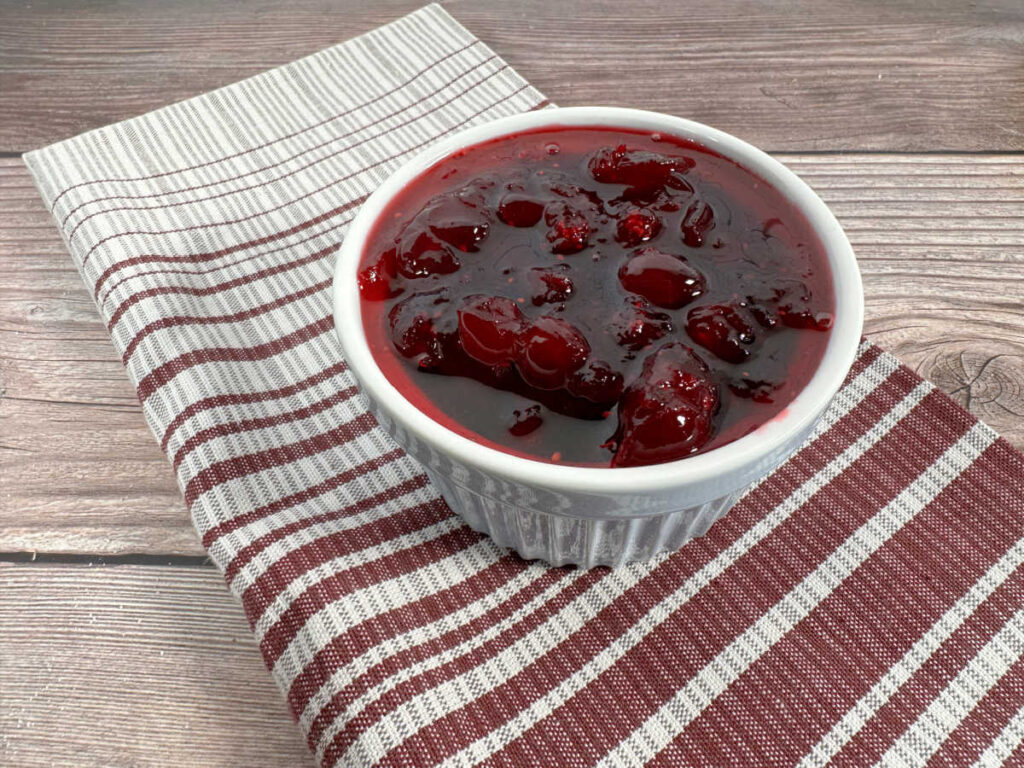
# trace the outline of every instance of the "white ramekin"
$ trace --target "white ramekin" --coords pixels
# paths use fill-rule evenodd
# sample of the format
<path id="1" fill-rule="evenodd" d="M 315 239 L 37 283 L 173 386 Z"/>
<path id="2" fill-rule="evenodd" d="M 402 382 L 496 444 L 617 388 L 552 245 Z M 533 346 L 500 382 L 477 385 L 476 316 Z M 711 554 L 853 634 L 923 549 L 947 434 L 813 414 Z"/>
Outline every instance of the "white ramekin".
<path id="1" fill-rule="evenodd" d="M 855 357 L 863 322 L 862 286 L 856 260 L 842 228 L 820 198 L 784 165 L 742 140 L 699 123 L 655 112 L 609 107 L 575 107 L 524 113 L 477 126 L 434 144 L 401 167 L 368 198 L 351 225 L 338 256 L 334 281 L 335 326 L 347 361 L 380 425 L 422 465 L 438 491 L 468 524 L 529 559 L 541 558 L 555 565 L 572 563 L 587 567 L 644 560 L 679 547 L 687 540 L 702 534 L 735 503 L 749 485 L 772 471 L 802 444 L 841 385 Z M 803 212 L 824 244 L 836 288 L 836 317 L 822 362 L 807 385 L 780 414 L 750 434 L 706 453 L 661 465 L 614 469 L 565 466 L 522 458 L 481 445 L 440 425 L 414 406 L 386 378 L 374 360 L 363 332 L 356 276 L 364 245 L 375 221 L 396 193 L 429 167 L 458 150 L 492 138 L 543 126 L 597 125 L 638 129 L 691 139 L 741 164 L 779 190 Z"/>

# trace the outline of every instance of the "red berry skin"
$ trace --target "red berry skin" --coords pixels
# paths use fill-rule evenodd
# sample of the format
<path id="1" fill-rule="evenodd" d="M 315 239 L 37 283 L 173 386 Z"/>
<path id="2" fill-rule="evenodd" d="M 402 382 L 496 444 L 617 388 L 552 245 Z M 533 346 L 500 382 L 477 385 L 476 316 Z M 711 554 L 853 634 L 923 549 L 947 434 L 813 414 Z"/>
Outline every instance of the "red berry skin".
<path id="1" fill-rule="evenodd" d="M 511 359 L 518 334 L 525 321 L 516 303 L 507 297 L 467 296 L 458 311 L 458 329 L 461 346 L 467 355 L 481 363 L 492 366 L 506 363 Z"/>
<path id="2" fill-rule="evenodd" d="M 618 220 L 615 240 L 626 247 L 634 247 L 650 240 L 658 235 L 662 228 L 661 220 L 648 210 L 640 209 L 634 209 Z"/>
<path id="3" fill-rule="evenodd" d="M 791 328 L 807 330 L 827 331 L 832 326 L 833 320 L 832 315 L 826 312 L 814 313 L 805 305 L 780 305 L 779 310 L 779 316 L 783 324 Z"/>
<path id="4" fill-rule="evenodd" d="M 794 329 L 826 331 L 831 328 L 833 321 L 832 314 L 825 312 L 813 312 L 810 308 L 811 295 L 808 286 L 799 280 L 789 284 L 772 289 L 769 296 L 748 296 L 744 304 L 756 320 L 765 328 L 774 328 L 781 324 Z"/>
<path id="5" fill-rule="evenodd" d="M 715 222 L 714 213 L 710 205 L 704 201 L 697 200 L 690 204 L 681 222 L 681 231 L 684 243 L 694 249 L 703 245 L 707 232 L 714 228 Z"/>
<path id="6" fill-rule="evenodd" d="M 378 261 L 366 267 L 358 273 L 357 280 L 360 293 L 363 299 L 370 301 L 380 301 L 396 297 L 405 291 L 401 281 L 397 280 L 396 257 L 396 249 L 390 249 L 382 254 Z"/>
<path id="7" fill-rule="evenodd" d="M 731 392 L 738 397 L 752 400 L 758 403 L 769 404 L 774 402 L 773 392 L 778 389 L 780 385 L 764 380 L 752 380 L 748 378 L 739 378 L 731 381 L 728 385 Z"/>
<path id="8" fill-rule="evenodd" d="M 590 353 L 589 343 L 579 330 L 563 319 L 545 315 L 524 326 L 518 336 L 515 348 L 515 365 L 523 379 L 531 386 L 544 390 L 552 390 L 564 387 L 568 376 L 581 367 Z"/>
<path id="9" fill-rule="evenodd" d="M 590 223 L 583 212 L 571 204 L 558 202 L 549 204 L 544 211 L 545 222 L 549 227 L 547 238 L 553 253 L 567 255 L 577 253 L 587 247 L 591 230 Z"/>
<path id="10" fill-rule="evenodd" d="M 772 329 L 777 327 L 780 321 L 777 313 L 769 301 L 753 297 L 749 297 L 742 304 L 750 313 L 761 326 L 767 329 Z"/>
<path id="11" fill-rule="evenodd" d="M 624 185 L 629 188 L 624 196 L 628 199 L 638 199 L 652 196 L 666 187 L 692 192 L 692 187 L 680 176 L 694 166 L 694 160 L 682 157 L 669 157 L 644 151 L 629 150 L 624 144 L 613 148 L 602 149 L 593 155 L 588 163 L 588 169 L 595 180 L 602 183 Z"/>
<path id="12" fill-rule="evenodd" d="M 612 461 L 612 467 L 626 467 L 656 464 L 681 459 L 700 449 L 712 437 L 712 419 L 719 406 L 719 397 L 707 365 L 688 347 L 679 343 L 667 343 L 646 358 L 641 374 L 629 384 L 619 402 L 619 424 L 613 439 L 618 447 Z"/>
<path id="13" fill-rule="evenodd" d="M 510 226 L 520 228 L 527 228 L 536 225 L 544 214 L 545 207 L 543 203 L 537 201 L 521 193 L 510 192 L 501 199 L 497 209 L 497 217 L 504 223 Z"/>
<path id="14" fill-rule="evenodd" d="M 598 404 L 613 405 L 621 396 L 624 386 L 624 380 L 622 374 L 615 370 L 606 362 L 599 360 L 589 359 L 583 366 L 569 377 L 567 384 L 568 391 L 574 396 L 583 398 Z"/>
<path id="15" fill-rule="evenodd" d="M 426 233 L 421 233 L 415 237 L 405 236 L 399 247 L 396 259 L 396 266 L 398 273 L 407 278 L 414 279 L 438 275 L 449 274 L 458 270 L 462 265 L 449 246 L 439 242 Z"/>
<path id="16" fill-rule="evenodd" d="M 683 257 L 665 253 L 653 247 L 646 247 L 637 251 L 618 271 L 619 281 L 626 290 L 644 297 L 656 306 L 668 309 L 677 309 L 689 303 L 704 293 L 707 287 L 703 275 L 687 263 Z"/>
<path id="17" fill-rule="evenodd" d="M 643 349 L 672 331 L 673 327 L 670 316 L 653 309 L 645 298 L 638 297 L 629 297 L 624 301 L 625 306 L 614 314 L 609 323 L 610 331 L 620 345 L 632 351 Z"/>
<path id="18" fill-rule="evenodd" d="M 431 367 L 441 360 L 447 336 L 451 335 L 446 316 L 450 307 L 450 301 L 447 289 L 438 290 L 413 294 L 394 306 L 388 315 L 392 341 L 398 351 L 407 358 L 422 357 L 427 361 L 423 367 Z"/>
<path id="19" fill-rule="evenodd" d="M 423 218 L 432 235 L 437 239 L 454 247 L 463 252 L 475 252 L 479 250 L 478 246 L 487 236 L 489 229 L 488 215 L 483 208 L 478 208 L 457 197 L 445 197 L 431 204 L 417 219 Z"/>
<path id="20" fill-rule="evenodd" d="M 527 274 L 527 279 L 532 291 L 531 301 L 534 306 L 540 306 L 547 303 L 560 303 L 566 301 L 573 295 L 575 288 L 572 280 L 566 272 L 568 267 L 564 264 L 553 267 L 540 267 L 532 268 Z"/>
<path id="21" fill-rule="evenodd" d="M 744 362 L 750 355 L 750 347 L 755 341 L 754 329 L 744 316 L 731 305 L 708 305 L 692 308 L 687 314 L 687 332 L 691 339 L 723 360 L 736 364 Z"/>
<path id="22" fill-rule="evenodd" d="M 527 435 L 533 432 L 543 424 L 543 419 L 540 414 L 540 406 L 536 405 L 532 405 L 522 410 L 515 410 L 513 413 L 513 424 L 507 429 L 513 435 L 519 437 Z"/>

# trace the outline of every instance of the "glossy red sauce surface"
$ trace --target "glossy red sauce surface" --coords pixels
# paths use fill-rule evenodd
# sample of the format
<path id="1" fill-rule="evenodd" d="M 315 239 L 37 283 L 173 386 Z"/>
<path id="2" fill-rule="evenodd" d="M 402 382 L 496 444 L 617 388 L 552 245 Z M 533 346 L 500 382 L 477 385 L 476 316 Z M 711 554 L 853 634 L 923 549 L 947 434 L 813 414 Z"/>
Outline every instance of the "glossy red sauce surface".
<path id="1" fill-rule="evenodd" d="M 427 170 L 390 202 L 370 235 L 359 271 L 363 321 L 370 348 L 383 373 L 415 405 L 444 426 L 491 447 L 531 458 L 579 465 L 632 466 L 672 461 L 738 439 L 780 413 L 812 376 L 825 350 L 834 313 L 834 292 L 824 249 L 803 215 L 773 187 L 733 162 L 691 141 L 623 129 L 556 127 L 504 137 L 463 150 Z"/>

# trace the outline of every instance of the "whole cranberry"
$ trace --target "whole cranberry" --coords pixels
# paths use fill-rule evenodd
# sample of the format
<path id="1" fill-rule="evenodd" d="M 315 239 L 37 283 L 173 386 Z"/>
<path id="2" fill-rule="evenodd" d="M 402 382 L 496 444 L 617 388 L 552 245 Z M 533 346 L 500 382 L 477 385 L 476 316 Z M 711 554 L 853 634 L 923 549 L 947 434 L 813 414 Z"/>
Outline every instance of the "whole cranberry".
<path id="1" fill-rule="evenodd" d="M 523 228 L 531 227 L 537 224 L 544 214 L 544 204 L 520 192 L 509 192 L 501 200 L 497 209 L 497 216 L 504 223 L 512 227 Z"/>
<path id="2" fill-rule="evenodd" d="M 749 296 L 740 304 L 745 307 L 760 325 L 767 329 L 773 329 L 777 327 L 780 322 L 777 311 L 777 301 L 774 299 L 761 297 Z"/>
<path id="3" fill-rule="evenodd" d="M 714 213 L 711 207 L 707 202 L 698 200 L 690 204 L 681 222 L 681 231 L 685 244 L 695 248 L 703 245 L 706 234 L 714 227 L 715 223 Z"/>
<path id="4" fill-rule="evenodd" d="M 450 246 L 441 243 L 426 233 L 420 233 L 414 237 L 410 235 L 402 238 L 396 257 L 396 270 L 404 277 L 411 279 L 447 274 L 457 271 L 461 265 Z"/>
<path id="5" fill-rule="evenodd" d="M 463 252 L 475 252 L 479 250 L 478 246 L 487 236 L 490 224 L 488 215 L 485 208 L 478 208 L 459 197 L 444 197 L 430 205 L 418 218 L 425 218 L 428 229 L 435 238 Z"/>
<path id="6" fill-rule="evenodd" d="M 781 324 L 791 328 L 823 331 L 827 331 L 832 325 L 833 319 L 831 313 L 815 311 L 812 307 L 812 299 L 810 289 L 803 281 L 792 281 L 784 285 L 773 288 L 767 294 L 747 297 L 744 303 L 754 318 L 764 327 L 773 328 Z"/>
<path id="7" fill-rule="evenodd" d="M 750 347 L 755 341 L 754 329 L 745 317 L 734 307 L 720 304 L 696 307 L 689 310 L 687 317 L 687 332 L 692 340 L 725 361 L 732 363 L 743 363 L 750 355 Z"/>
<path id="8" fill-rule="evenodd" d="M 594 154 L 588 163 L 588 168 L 593 178 L 602 183 L 625 185 L 628 189 L 623 196 L 627 199 L 652 198 L 665 187 L 692 192 L 692 188 L 681 175 L 694 166 L 694 161 L 685 157 L 674 157 L 638 150 L 629 150 L 624 144 L 613 148 L 603 149 Z"/>
<path id="9" fill-rule="evenodd" d="M 626 290 L 644 297 L 656 306 L 669 309 L 677 309 L 689 303 L 704 293 L 706 285 L 703 275 L 695 269 L 681 256 L 670 254 L 649 246 L 636 251 L 618 271 L 619 281 Z"/>
<path id="10" fill-rule="evenodd" d="M 623 390 L 624 382 L 622 374 L 611 367 L 606 361 L 589 359 L 583 366 L 569 377 L 567 384 L 568 391 L 574 396 L 584 398 L 598 404 L 612 405 L 618 400 Z"/>
<path id="11" fill-rule="evenodd" d="M 590 224 L 585 214 L 579 208 L 569 203 L 557 202 L 548 204 L 545 210 L 545 222 L 549 228 L 547 235 L 547 239 L 551 245 L 552 252 L 566 255 L 576 253 L 584 249 L 588 244 L 591 228 Z"/>
<path id="12" fill-rule="evenodd" d="M 523 379 L 530 385 L 539 389 L 550 390 L 558 389 L 564 386 L 568 376 L 581 367 L 590 353 L 590 346 L 583 334 L 574 326 L 561 318 L 545 315 L 524 326 L 518 334 L 515 347 L 515 365 Z"/>
<path id="13" fill-rule="evenodd" d="M 550 267 L 534 267 L 527 274 L 527 279 L 532 292 L 531 301 L 534 306 L 540 306 L 546 303 L 560 303 L 565 301 L 574 293 L 574 284 L 568 273 L 568 265 L 561 264 Z"/>
<path id="14" fill-rule="evenodd" d="M 619 402 L 617 431 L 612 438 L 617 448 L 611 466 L 625 467 L 655 464 L 680 459 L 700 449 L 710 439 L 712 432 L 712 419 L 719 405 L 719 397 L 707 365 L 687 345 L 669 342 L 647 357 L 640 375 L 628 385 Z"/>
<path id="15" fill-rule="evenodd" d="M 620 345 L 632 351 L 636 351 L 648 346 L 672 331 L 673 327 L 670 316 L 653 309 L 648 301 L 641 297 L 627 297 L 622 308 L 611 317 L 609 324 L 610 331 Z"/>
<path id="16" fill-rule="evenodd" d="M 627 247 L 633 247 L 650 240 L 658 235 L 662 227 L 660 219 L 650 211 L 645 209 L 633 209 L 619 219 L 616 230 L 616 241 Z"/>
<path id="17" fill-rule="evenodd" d="M 423 357 L 424 367 L 431 367 L 439 363 L 443 357 L 449 337 L 454 338 L 456 329 L 452 325 L 449 313 L 451 308 L 448 290 L 444 288 L 432 291 L 415 293 L 394 306 L 388 316 L 392 341 L 399 352 L 407 358 Z"/>
<path id="18" fill-rule="evenodd" d="M 361 296 L 366 300 L 375 301 L 380 301 L 396 297 L 403 292 L 404 287 L 397 278 L 396 255 L 396 249 L 390 249 L 382 254 L 378 260 L 366 267 L 358 273 L 357 280 Z"/>
<path id="19" fill-rule="evenodd" d="M 458 310 L 458 324 L 459 340 L 466 354 L 485 365 L 497 365 L 508 362 L 512 356 L 517 336 L 524 322 L 523 316 L 515 302 L 505 297 L 485 296 L 476 295 L 465 298 Z"/>

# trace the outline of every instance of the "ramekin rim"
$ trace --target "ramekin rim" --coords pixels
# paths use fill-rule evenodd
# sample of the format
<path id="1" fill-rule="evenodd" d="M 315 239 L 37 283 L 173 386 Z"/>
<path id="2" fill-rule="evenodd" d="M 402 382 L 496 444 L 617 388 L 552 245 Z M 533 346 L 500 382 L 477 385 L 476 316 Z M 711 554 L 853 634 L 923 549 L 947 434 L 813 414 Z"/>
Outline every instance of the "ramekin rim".
<path id="1" fill-rule="evenodd" d="M 707 125 L 663 113 L 628 108 L 591 106 L 555 108 L 516 114 L 480 124 L 439 140 L 404 163 L 368 197 L 351 223 L 336 259 L 333 292 L 335 328 L 348 364 L 363 391 L 393 420 L 435 449 L 463 463 L 507 480 L 548 489 L 580 493 L 633 495 L 646 490 L 652 492 L 701 483 L 743 469 L 778 450 L 820 416 L 841 385 L 857 353 L 863 325 L 863 288 L 853 249 L 834 215 L 816 193 L 785 165 L 745 141 Z M 805 215 L 824 245 L 831 269 L 836 297 L 836 317 L 823 358 L 811 379 L 779 415 L 743 437 L 702 454 L 662 464 L 624 468 L 570 466 L 521 457 L 480 444 L 441 425 L 411 403 L 385 376 L 375 361 L 363 332 L 356 274 L 365 243 L 380 212 L 401 189 L 428 168 L 462 148 L 505 135 L 544 127 L 592 125 L 656 131 L 691 139 L 718 152 L 750 170 L 787 196 Z"/>

